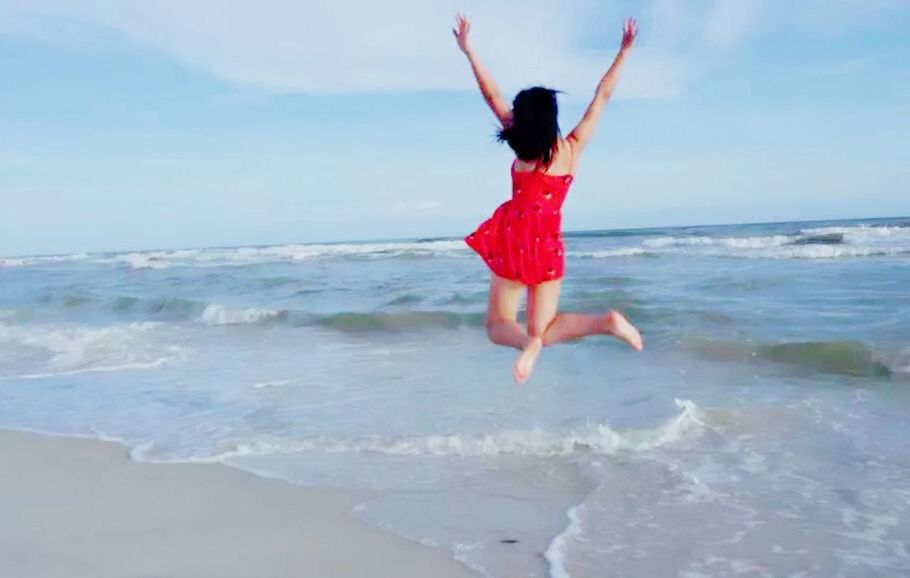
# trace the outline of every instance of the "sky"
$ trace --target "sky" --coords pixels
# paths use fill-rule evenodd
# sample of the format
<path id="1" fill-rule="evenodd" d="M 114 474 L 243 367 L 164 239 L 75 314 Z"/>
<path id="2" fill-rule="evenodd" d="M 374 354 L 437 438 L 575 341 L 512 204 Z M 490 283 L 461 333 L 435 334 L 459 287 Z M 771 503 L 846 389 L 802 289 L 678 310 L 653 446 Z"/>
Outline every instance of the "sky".
<path id="1" fill-rule="evenodd" d="M 561 126 L 567 134 L 580 115 L 618 48 L 623 17 L 636 16 L 641 31 L 618 88 L 583 159 L 564 211 L 566 230 L 910 215 L 910 0 L 409 0 L 316 2 L 309 0 L 142 0 L 0 0 L 0 255 L 450 236 L 465 235 L 509 196 L 509 149 L 495 142 L 495 120 L 476 91 L 472 75 L 450 32 L 455 12 L 465 12 L 472 21 L 472 43 L 509 98 L 522 88 L 539 83 L 561 89 Z"/>

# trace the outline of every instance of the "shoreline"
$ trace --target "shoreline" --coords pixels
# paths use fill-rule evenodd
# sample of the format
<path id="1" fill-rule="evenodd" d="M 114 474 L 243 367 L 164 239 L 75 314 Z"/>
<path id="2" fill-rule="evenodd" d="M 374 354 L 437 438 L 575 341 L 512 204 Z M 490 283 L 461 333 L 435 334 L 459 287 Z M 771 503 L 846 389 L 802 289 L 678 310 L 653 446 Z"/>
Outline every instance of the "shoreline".
<path id="1" fill-rule="evenodd" d="M 20 578 L 104 578 L 108 577 L 227 578 L 284 578 L 318 576 L 338 578 L 364 578 L 382 576 L 452 578 L 478 577 L 444 550 L 424 546 L 355 520 L 350 514 L 357 502 L 356 496 L 339 490 L 301 486 L 260 476 L 221 464 L 161 464 L 130 461 L 127 447 L 114 441 L 5 429 L 0 429 L 0 454 L 5 462 L 0 477 L 0 566 L 6 574 Z"/>

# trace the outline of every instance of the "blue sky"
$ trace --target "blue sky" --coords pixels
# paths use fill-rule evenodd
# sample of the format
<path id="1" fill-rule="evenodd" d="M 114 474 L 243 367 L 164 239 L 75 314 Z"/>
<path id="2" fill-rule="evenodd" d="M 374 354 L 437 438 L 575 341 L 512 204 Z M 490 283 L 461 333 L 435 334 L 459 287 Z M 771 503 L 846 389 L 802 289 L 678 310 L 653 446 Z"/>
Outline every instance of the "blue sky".
<path id="1" fill-rule="evenodd" d="M 462 9 L 472 20 L 475 47 L 508 93 L 535 82 L 562 88 L 562 129 L 569 131 L 614 53 L 625 14 L 639 17 L 641 36 L 616 95 L 585 157 L 566 207 L 566 229 L 910 215 L 910 3 L 905 0 L 712 0 L 574 1 L 391 0 L 387 2 L 261 0 L 257 2 L 149 0 L 137 4 L 114 1 L 0 0 L 0 255 L 215 245 L 233 245 L 459 235 L 469 231 L 508 195 L 509 151 L 493 141 L 494 123 L 449 32 L 452 14 Z"/>

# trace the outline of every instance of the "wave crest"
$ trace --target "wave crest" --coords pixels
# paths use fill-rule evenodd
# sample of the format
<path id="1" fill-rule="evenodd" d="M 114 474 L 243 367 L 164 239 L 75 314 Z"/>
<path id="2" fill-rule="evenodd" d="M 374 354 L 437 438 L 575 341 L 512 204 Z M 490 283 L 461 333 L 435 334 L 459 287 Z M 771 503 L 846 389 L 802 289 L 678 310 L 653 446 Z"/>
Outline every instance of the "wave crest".
<path id="1" fill-rule="evenodd" d="M 684 347 L 711 359 L 741 363 L 758 360 L 770 361 L 803 370 L 856 377 L 874 377 L 887 378 L 897 373 L 901 373 L 901 356 L 896 356 L 892 359 L 886 353 L 878 351 L 868 344 L 858 341 L 815 341 L 772 343 L 751 343 L 743 342 L 690 339 Z"/>
<path id="2" fill-rule="evenodd" d="M 67 255 L 21 257 L 0 259 L 0 266 L 13 267 L 37 266 L 78 261 L 101 265 L 125 266 L 134 269 L 164 269 L 175 266 L 198 266 L 243 265 L 281 261 L 300 261 L 321 258 L 418 257 L 443 255 L 467 251 L 467 246 L 460 240 L 427 240 L 368 243 L 324 244 L 298 244 L 255 247 L 215 248 L 138 251 L 122 253 L 88 254 L 82 253 Z"/>
<path id="3" fill-rule="evenodd" d="M 575 256 L 594 258 L 629 257 L 688 256 L 784 259 L 828 259 L 896 256 L 910 254 L 910 227 L 860 225 L 845 227 L 822 227 L 803 230 L 793 234 L 779 234 L 763 236 L 726 237 L 702 235 L 663 236 L 645 239 L 640 246 L 575 253 Z"/>
<path id="4" fill-rule="evenodd" d="M 287 318 L 289 312 L 276 310 L 252 308 L 232 309 L 216 304 L 209 304 L 203 310 L 198 318 L 201 322 L 212 325 L 253 324 L 258 324 Z"/>
<path id="5" fill-rule="evenodd" d="M 0 348 L 10 355 L 0 356 L 0 373 L 3 379 L 37 379 L 46 377 L 87 373 L 150 369 L 186 359 L 190 353 L 187 349 L 168 343 L 163 343 L 151 338 L 150 334 L 159 328 L 162 324 L 149 322 L 101 327 L 93 327 L 62 325 L 10 325 L 0 322 Z"/>
<path id="6" fill-rule="evenodd" d="M 484 317 L 483 313 L 471 313 L 448 310 L 407 310 L 352 312 L 341 312 L 326 314 L 318 314 L 297 310 L 234 306 L 180 298 L 146 299 L 130 296 L 102 297 L 80 292 L 47 295 L 41 300 L 61 305 L 66 308 L 95 308 L 125 315 L 140 313 L 153 316 L 192 321 L 208 325 L 256 325 L 276 323 L 285 323 L 295 326 L 321 326 L 351 333 L 418 330 L 439 328 L 454 329 L 466 326 L 482 326 Z"/>
<path id="7" fill-rule="evenodd" d="M 554 457 L 578 454 L 596 454 L 609 455 L 644 452 L 676 443 L 683 439 L 700 435 L 707 426 L 701 411 L 693 401 L 676 399 L 675 403 L 679 413 L 656 428 L 616 430 L 605 424 L 596 424 L 568 432 L 562 432 L 540 429 L 503 431 L 485 434 L 460 434 L 411 437 L 344 439 L 322 438 L 259 441 L 238 444 L 231 449 L 209 457 L 195 457 L 185 461 L 204 462 L 220 462 L 236 458 L 281 454 L 310 453 L 362 453 L 398 456 L 483 457 L 510 455 L 517 456 Z M 136 448 L 133 452 L 134 459 L 145 461 L 173 461 L 154 455 L 154 445 Z"/>

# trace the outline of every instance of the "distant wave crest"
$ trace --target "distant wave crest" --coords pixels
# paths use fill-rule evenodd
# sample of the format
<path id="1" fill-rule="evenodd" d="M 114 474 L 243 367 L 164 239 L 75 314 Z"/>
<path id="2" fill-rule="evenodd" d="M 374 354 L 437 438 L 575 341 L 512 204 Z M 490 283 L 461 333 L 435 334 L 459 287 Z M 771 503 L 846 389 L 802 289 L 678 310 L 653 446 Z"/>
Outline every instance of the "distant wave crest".
<path id="1" fill-rule="evenodd" d="M 626 245 L 596 250 L 573 250 L 570 244 L 567 256 L 585 258 L 652 257 L 668 255 L 730 257 L 738 258 L 819 259 L 851 258 L 910 254 L 910 226 L 898 225 L 857 225 L 808 228 L 794 233 L 762 236 L 718 236 L 709 234 L 710 228 L 700 228 L 696 234 L 680 233 L 673 229 L 660 229 L 567 233 L 569 241 L 601 238 L 614 239 L 622 243 L 642 239 L 639 245 Z M 299 262 L 325 258 L 346 259 L 415 258 L 470 254 L 464 241 L 448 239 L 429 240 L 326 244 L 297 244 L 251 247 L 137 251 L 132 252 L 0 258 L 0 267 L 37 267 L 77 262 L 102 266 L 125 267 L 136 270 L 152 270 L 183 266 L 215 266 L 248 265 L 275 262 Z"/>
<path id="2" fill-rule="evenodd" d="M 668 235 L 645 239 L 640 246 L 627 247 L 575 253 L 577 257 L 596 258 L 678 256 L 690 256 L 785 259 L 828 259 L 910 255 L 910 227 L 896 226 L 864 226 L 825 227 L 802 230 L 794 234 L 782 234 L 763 236 Z"/>
<path id="3" fill-rule="evenodd" d="M 87 254 L 6 258 L 0 260 L 0 267 L 42 266 L 79 261 L 99 265 L 127 267 L 133 269 L 164 269 L 176 266 L 199 266 L 242 265 L 283 261 L 292 262 L 331 257 L 340 258 L 423 257 L 450 254 L 467 251 L 467 247 L 461 240 L 424 240 L 426 241 L 331 244 L 301 244 L 252 247 L 191 249 L 141 251 L 121 253 Z"/>

